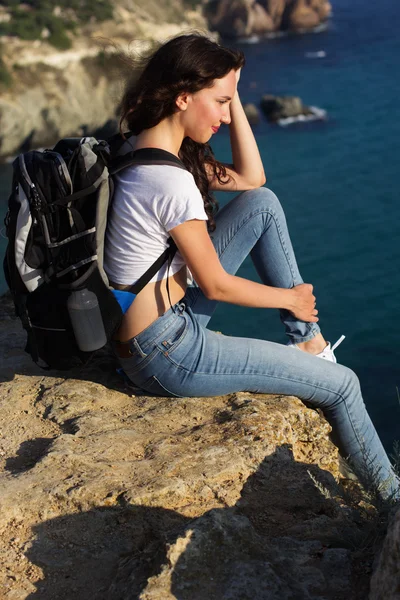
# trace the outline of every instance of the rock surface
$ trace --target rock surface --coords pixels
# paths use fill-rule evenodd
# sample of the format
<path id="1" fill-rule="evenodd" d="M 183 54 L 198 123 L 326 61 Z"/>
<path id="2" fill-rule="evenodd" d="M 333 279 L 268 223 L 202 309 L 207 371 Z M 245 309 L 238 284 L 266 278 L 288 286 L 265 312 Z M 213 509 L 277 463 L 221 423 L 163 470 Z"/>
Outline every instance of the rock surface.
<path id="1" fill-rule="evenodd" d="M 109 75 L 104 71 L 101 62 L 105 59 L 88 55 L 83 59 L 72 59 L 66 63 L 62 62 L 56 66 L 40 63 L 20 66 L 18 83 L 13 90 L 0 96 L 0 155 L 5 156 L 24 150 L 40 147 L 51 147 L 58 138 L 74 135 L 83 135 L 88 131 L 92 131 L 114 115 L 121 89 L 121 67 L 112 56 L 106 59 L 109 67 Z"/>
<path id="2" fill-rule="evenodd" d="M 397 510 L 388 528 L 388 532 L 373 576 L 371 582 L 371 592 L 369 600 L 398 600 L 400 597 L 400 510 Z"/>
<path id="3" fill-rule="evenodd" d="M 0 344 L 1 352 L 0 425 L 2 432 L 0 447 L 0 586 L 2 599 L 79 600 L 266 600 L 289 598 L 321 600 L 366 598 L 365 580 L 359 596 L 354 583 L 350 548 L 363 526 L 337 494 L 338 452 L 329 439 L 328 422 L 296 398 L 240 393 L 219 398 L 150 398 L 129 387 L 116 375 L 114 360 L 105 350 L 83 368 L 67 373 L 40 371 L 22 351 L 25 336 L 18 321 L 11 316 L 11 302 L 3 297 L 0 309 Z"/>
<path id="4" fill-rule="evenodd" d="M 291 117 L 296 117 L 300 115 L 307 115 L 311 114 L 310 108 L 304 105 L 299 97 L 291 96 L 284 96 L 280 97 L 268 94 L 262 96 L 260 106 L 268 120 L 272 122 L 276 122 L 280 119 Z"/>
<path id="5" fill-rule="evenodd" d="M 283 30 L 296 31 L 312 30 L 326 22 L 332 12 L 331 3 L 327 0 L 211 0 L 205 4 L 205 14 L 211 27 L 224 36 L 231 37 L 250 37 L 254 35 L 266 35 Z"/>
<path id="6" fill-rule="evenodd" d="M 247 103 L 243 105 L 243 108 L 250 125 L 256 125 L 259 123 L 260 119 L 260 115 L 259 110 L 256 106 L 256 105 L 251 103 Z"/>

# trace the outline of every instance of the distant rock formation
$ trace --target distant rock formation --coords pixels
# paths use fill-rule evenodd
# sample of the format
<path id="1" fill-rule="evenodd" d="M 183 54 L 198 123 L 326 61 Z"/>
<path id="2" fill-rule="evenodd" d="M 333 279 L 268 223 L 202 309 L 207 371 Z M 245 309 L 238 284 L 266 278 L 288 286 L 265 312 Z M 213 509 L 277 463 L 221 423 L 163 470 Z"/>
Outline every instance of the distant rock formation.
<path id="1" fill-rule="evenodd" d="M 262 97 L 260 105 L 262 110 L 269 121 L 274 123 L 278 122 L 282 124 L 305 120 L 320 120 L 326 118 L 326 111 L 323 110 L 316 107 L 311 107 L 304 105 L 302 101 L 299 97 L 291 96 L 276 96 L 267 94 Z"/>
<path id="2" fill-rule="evenodd" d="M 265 115 L 269 121 L 275 122 L 282 118 L 298 116 L 302 114 L 309 114 L 309 109 L 303 105 L 302 101 L 299 97 L 289 96 L 280 97 L 268 94 L 265 94 L 261 100 L 261 107 Z"/>
<path id="3" fill-rule="evenodd" d="M 209 0 L 205 5 L 204 12 L 211 28 L 219 32 L 224 37 L 250 37 L 256 35 L 261 36 L 284 30 L 289 31 L 297 31 L 312 30 L 326 22 L 332 12 L 331 3 L 327 0 Z"/>
<path id="4" fill-rule="evenodd" d="M 260 120 L 260 116 L 259 109 L 252 103 L 245 103 L 244 105 L 243 103 L 243 108 L 250 125 L 256 125 L 258 124 Z"/>

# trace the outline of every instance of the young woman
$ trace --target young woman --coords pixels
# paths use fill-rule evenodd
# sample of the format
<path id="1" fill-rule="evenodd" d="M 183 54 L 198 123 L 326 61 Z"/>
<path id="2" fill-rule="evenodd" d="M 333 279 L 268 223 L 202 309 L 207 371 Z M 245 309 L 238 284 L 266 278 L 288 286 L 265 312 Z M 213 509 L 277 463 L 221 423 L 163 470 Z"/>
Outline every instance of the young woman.
<path id="1" fill-rule="evenodd" d="M 240 391 L 293 395 L 322 410 L 332 427 L 333 439 L 362 481 L 382 484 L 381 496 L 398 495 L 398 484 L 387 456 L 365 408 L 357 378 L 351 370 L 337 364 L 332 350 L 320 331 L 312 285 L 303 283 L 297 266 L 282 207 L 273 192 L 263 187 L 265 176 L 257 145 L 243 110 L 237 88 L 244 57 L 241 52 L 225 49 L 201 34 L 181 35 L 163 45 L 151 56 L 137 81 L 128 85 L 122 103 L 122 120 L 135 137 L 134 149 L 159 149 L 164 157 L 179 158 L 187 170 L 169 164 L 137 165 L 124 170 L 119 174 L 106 238 L 105 267 L 114 288 L 124 289 L 136 281 L 165 249 L 171 236 L 179 249 L 169 268 L 165 265 L 137 296 L 125 315 L 115 345 L 123 369 L 132 382 L 152 395 L 175 396 L 215 396 Z M 206 329 L 218 301 L 253 307 L 278 309 L 289 340 L 289 347 L 259 339 L 228 337 Z M 214 158 L 208 143 L 221 125 L 229 125 L 233 164 L 224 166 Z M 263 283 L 257 283 L 234 275 L 249 253 Z M 211 191 L 242 191 L 217 213 Z"/>

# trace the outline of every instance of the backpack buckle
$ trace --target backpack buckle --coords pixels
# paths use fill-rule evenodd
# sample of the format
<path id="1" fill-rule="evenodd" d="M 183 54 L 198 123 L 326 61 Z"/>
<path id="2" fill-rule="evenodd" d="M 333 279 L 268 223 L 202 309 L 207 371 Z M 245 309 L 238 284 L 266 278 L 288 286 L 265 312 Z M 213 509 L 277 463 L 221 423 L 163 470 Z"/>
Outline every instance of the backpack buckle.
<path id="1" fill-rule="evenodd" d="M 37 191 L 37 190 L 33 183 L 30 189 L 30 203 L 32 211 L 33 211 L 39 214 L 39 213 L 43 212 L 43 203 Z"/>

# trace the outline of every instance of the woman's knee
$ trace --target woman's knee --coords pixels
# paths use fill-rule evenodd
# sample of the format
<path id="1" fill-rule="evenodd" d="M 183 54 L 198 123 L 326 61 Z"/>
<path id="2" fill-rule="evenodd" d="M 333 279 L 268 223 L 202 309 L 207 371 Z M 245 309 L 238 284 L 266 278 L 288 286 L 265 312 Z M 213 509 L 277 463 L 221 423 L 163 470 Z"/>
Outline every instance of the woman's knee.
<path id="1" fill-rule="evenodd" d="M 341 378 L 340 393 L 343 398 L 346 402 L 356 402 L 362 399 L 359 379 L 355 373 L 350 368 L 340 365 L 341 373 Z"/>
<path id="2" fill-rule="evenodd" d="M 235 198 L 238 202 L 242 202 L 246 209 L 246 212 L 254 211 L 263 212 L 267 212 L 271 214 L 277 214 L 283 210 L 279 200 L 273 191 L 265 187 L 261 187 L 243 192 Z"/>

